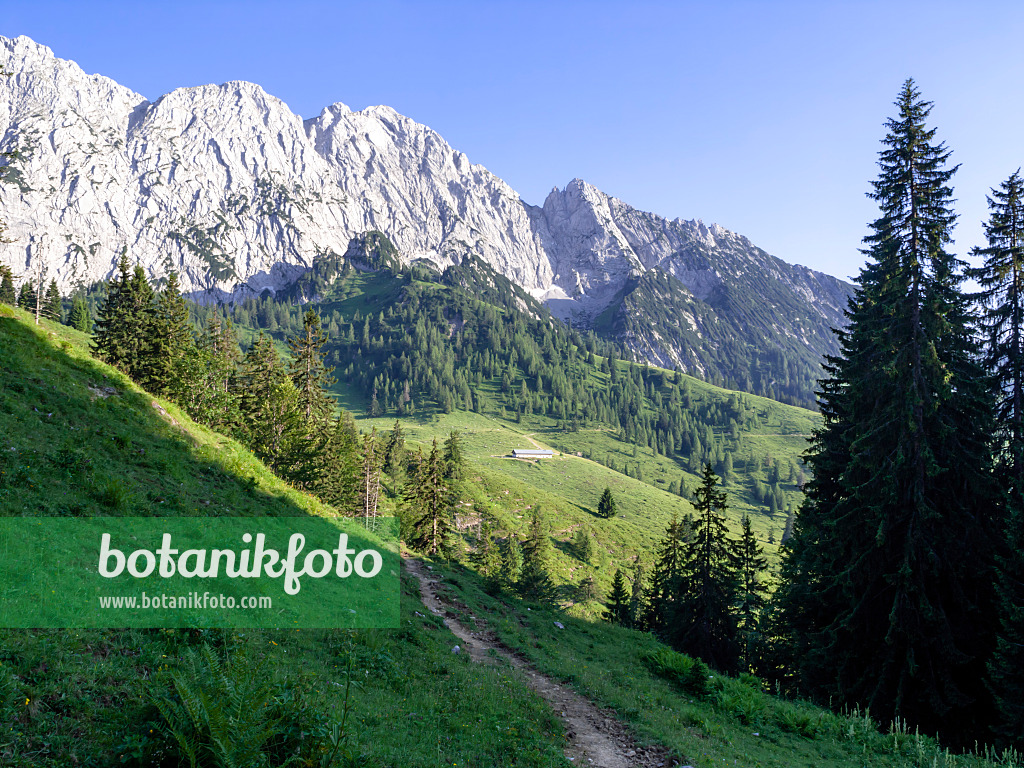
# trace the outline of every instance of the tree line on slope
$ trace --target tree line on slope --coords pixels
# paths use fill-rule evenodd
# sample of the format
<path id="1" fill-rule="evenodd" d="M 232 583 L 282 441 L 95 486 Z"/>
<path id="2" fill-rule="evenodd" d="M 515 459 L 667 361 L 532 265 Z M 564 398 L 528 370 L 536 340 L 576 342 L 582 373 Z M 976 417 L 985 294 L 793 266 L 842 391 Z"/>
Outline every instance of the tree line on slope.
<path id="1" fill-rule="evenodd" d="M 616 348 L 555 322 L 531 305 L 523 305 L 505 279 L 491 275 L 493 284 L 476 285 L 482 279 L 473 264 L 464 264 L 441 275 L 416 265 L 399 276 L 386 269 L 372 275 L 363 274 L 361 286 L 373 295 L 343 312 L 337 297 L 348 297 L 357 271 L 340 267 L 333 285 L 323 275 L 302 291 L 313 295 L 327 335 L 326 354 L 341 381 L 365 397 L 367 415 L 400 417 L 463 409 L 519 421 L 532 415 L 551 418 L 567 433 L 585 428 L 612 427 L 623 441 L 673 459 L 692 474 L 699 474 L 704 463 L 711 463 L 726 483 L 742 482 L 747 500 L 773 514 L 788 512 L 783 484 L 799 487 L 803 481 L 803 468 L 739 449 L 741 434 L 769 422 L 773 414 L 739 392 L 718 398 L 693 385 L 689 377 L 619 359 Z M 209 322 L 215 315 L 245 327 L 256 327 L 280 340 L 301 329 L 301 307 L 267 295 L 226 306 L 193 307 L 193 313 Z M 642 467 L 594 452 L 588 458 L 643 481 Z M 673 492 L 682 494 L 686 484 L 673 481 Z M 472 295 L 463 288 L 464 283 L 475 287 Z"/>
<path id="2" fill-rule="evenodd" d="M 346 318 L 336 298 L 356 291 L 351 282 L 361 274 L 347 261 L 319 260 L 294 295 L 249 297 L 232 305 L 189 305 L 189 313 L 200 325 L 259 329 L 279 341 L 302 332 L 307 307 L 314 306 L 320 315 L 326 357 L 344 383 L 365 395 L 368 415 L 404 417 L 421 413 L 465 409 L 517 420 L 536 415 L 551 418 L 565 431 L 611 426 L 621 440 L 673 459 L 694 476 L 709 462 L 726 483 L 743 482 L 747 502 L 765 508 L 771 516 L 791 512 L 783 485 L 802 486 L 802 466 L 776 466 L 778 460 L 739 449 L 740 435 L 771 420 L 771 413 L 740 393 L 718 398 L 693 385 L 688 377 L 620 359 L 614 346 L 553 321 L 543 308 L 481 262 L 469 260 L 440 274 L 416 264 L 399 274 L 386 265 L 363 280 L 371 295 Z M 86 328 L 91 308 L 105 301 L 105 286 L 96 286 L 74 296 L 67 323 Z M 636 479 L 645 480 L 640 462 L 622 462 L 611 455 L 589 454 L 590 458 Z M 686 483 L 672 481 L 670 491 L 683 495 Z M 304 307 L 297 302 L 308 295 L 314 301 Z"/>
<path id="3" fill-rule="evenodd" d="M 289 355 L 282 357 L 270 339 L 261 333 L 243 355 L 231 325 L 215 316 L 201 331 L 194 328 L 173 272 L 160 292 L 152 289 L 140 265 L 132 269 L 125 254 L 121 256 L 116 277 L 109 283 L 93 329 L 92 349 L 102 359 L 121 370 L 146 390 L 174 401 L 194 420 L 240 441 L 282 478 L 322 500 L 347 516 L 377 517 L 382 498 L 390 498 L 402 514 L 403 536 L 433 554 L 446 551 L 463 459 L 457 432 L 449 436 L 439 457 L 436 441 L 429 456 L 408 452 L 400 422 L 386 434 L 359 432 L 351 413 L 339 408 L 328 389 L 334 381 L 321 349 L 326 340 L 316 311 L 307 309 L 301 331 L 288 339 Z"/>

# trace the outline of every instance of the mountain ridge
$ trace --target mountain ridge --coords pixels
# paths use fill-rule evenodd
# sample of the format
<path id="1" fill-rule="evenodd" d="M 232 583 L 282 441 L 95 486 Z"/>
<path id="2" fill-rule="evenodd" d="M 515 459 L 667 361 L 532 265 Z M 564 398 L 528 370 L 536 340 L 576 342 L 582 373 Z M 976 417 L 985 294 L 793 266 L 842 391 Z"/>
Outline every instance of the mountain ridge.
<path id="1" fill-rule="evenodd" d="M 736 299 L 764 302 L 773 314 L 760 328 L 769 334 L 757 342 L 783 347 L 796 313 L 810 357 L 836 351 L 830 329 L 841 325 L 850 284 L 811 269 L 787 264 L 722 226 L 641 212 L 578 178 L 549 194 L 540 206 L 526 203 L 511 186 L 452 147 L 434 131 L 382 104 L 355 111 L 338 101 L 306 121 L 257 84 L 240 81 L 176 89 L 152 101 L 102 75 L 86 75 L 76 63 L 57 58 L 49 48 L 23 37 L 0 39 L 0 63 L 12 76 L 0 79 L 0 150 L 17 153 L 3 169 L 0 203 L 12 242 L 0 247 L 0 260 L 18 276 L 35 275 L 40 263 L 65 293 L 110 277 L 120 253 L 127 251 L 157 284 L 171 271 L 177 271 L 183 289 L 199 301 L 229 301 L 287 287 L 321 258 L 345 254 L 353 240 L 373 230 L 386 234 L 406 264 L 424 258 L 442 269 L 476 256 L 550 307 L 555 316 L 581 326 L 598 326 L 601 314 L 625 312 L 631 285 L 643 274 L 661 272 L 675 279 L 672 290 L 699 304 L 697 314 L 726 314 L 730 326 L 745 334 L 743 321 L 728 314 Z M 708 341 L 699 323 L 689 322 L 694 338 L 684 342 L 680 317 L 634 327 L 642 339 L 619 338 L 645 359 L 692 371 L 693 344 Z M 751 276 L 768 278 L 771 289 L 752 295 Z"/>

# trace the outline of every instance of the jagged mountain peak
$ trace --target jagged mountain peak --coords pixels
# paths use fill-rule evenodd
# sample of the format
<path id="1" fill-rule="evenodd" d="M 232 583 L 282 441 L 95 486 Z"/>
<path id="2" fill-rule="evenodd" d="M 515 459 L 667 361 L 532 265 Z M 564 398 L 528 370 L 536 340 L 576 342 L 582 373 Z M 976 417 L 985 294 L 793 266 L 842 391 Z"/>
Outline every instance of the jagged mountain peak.
<path id="1" fill-rule="evenodd" d="M 256 83 L 240 81 L 175 89 L 152 102 L 105 77 L 85 74 L 76 63 L 57 58 L 49 48 L 24 38 L 0 38 L 0 64 L 13 75 L 0 80 L 0 151 L 20 150 L 17 158 L 0 171 L 0 206 L 14 242 L 0 245 L 0 259 L 22 279 L 43 264 L 64 292 L 110 277 L 122 247 L 157 280 L 177 270 L 184 289 L 202 301 L 234 299 L 286 286 L 321 256 L 347 253 L 352 242 L 370 230 L 386 234 L 406 263 L 425 258 L 443 268 L 473 256 L 552 306 L 554 314 L 596 327 L 640 285 L 639 278 L 655 272 L 673 277 L 689 297 L 734 308 L 746 273 L 767 274 L 780 286 L 775 308 L 807 305 L 821 321 L 814 333 L 826 337 L 828 325 L 840 323 L 849 286 L 820 273 L 791 267 L 720 226 L 644 213 L 577 177 L 548 195 L 541 206 L 527 205 L 511 186 L 451 146 L 435 131 L 382 104 L 355 111 L 338 101 L 306 121 Z M 662 349 L 650 359 L 684 360 L 653 336 L 646 347 Z"/>

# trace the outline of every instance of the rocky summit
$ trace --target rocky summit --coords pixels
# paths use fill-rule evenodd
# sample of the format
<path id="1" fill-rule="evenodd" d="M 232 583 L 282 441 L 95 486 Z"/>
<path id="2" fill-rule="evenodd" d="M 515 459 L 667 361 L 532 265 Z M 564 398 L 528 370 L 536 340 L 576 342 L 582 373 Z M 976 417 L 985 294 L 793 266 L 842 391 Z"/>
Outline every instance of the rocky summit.
<path id="1" fill-rule="evenodd" d="M 472 254 L 550 306 L 554 315 L 620 336 L 641 359 L 709 374 L 694 345 L 719 345 L 711 325 L 722 319 L 741 330 L 753 322 L 767 345 L 797 344 L 816 354 L 834 349 L 829 328 L 840 324 L 851 286 L 830 276 L 781 261 L 720 226 L 644 213 L 578 179 L 552 192 L 540 207 L 525 203 L 508 184 L 448 145 L 436 132 L 382 105 L 355 112 L 338 102 L 306 121 L 256 84 L 241 82 L 177 89 L 153 102 L 105 77 L 89 74 L 26 37 L 0 38 L 0 63 L 10 76 L 0 78 L 1 150 L 14 153 L 0 174 L 0 206 L 10 242 L 0 246 L 0 261 L 24 278 L 42 266 L 64 292 L 108 278 L 123 249 L 156 281 L 177 270 L 183 289 L 200 301 L 232 300 L 289 285 L 319 257 L 345 253 L 353 239 L 371 230 L 387 235 L 405 262 L 424 259 L 444 268 Z M 677 314 L 657 319 L 644 309 L 666 291 Z M 744 320 L 744 312 L 755 309 L 758 319 Z"/>

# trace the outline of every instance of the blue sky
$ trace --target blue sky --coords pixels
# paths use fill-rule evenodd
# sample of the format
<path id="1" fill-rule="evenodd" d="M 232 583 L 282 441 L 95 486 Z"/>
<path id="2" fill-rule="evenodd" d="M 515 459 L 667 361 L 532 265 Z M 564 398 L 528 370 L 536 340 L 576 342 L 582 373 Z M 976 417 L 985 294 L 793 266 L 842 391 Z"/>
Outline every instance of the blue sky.
<path id="1" fill-rule="evenodd" d="M 935 102 L 931 121 L 962 167 L 955 179 L 958 214 L 957 252 L 982 243 L 981 222 L 987 215 L 985 194 L 1024 162 L 1024 3 L 944 2 L 583 2 L 291 2 L 8 2 L 0 4 L 0 35 L 27 35 L 92 73 L 103 74 L 153 99 L 174 88 L 239 79 L 257 82 L 306 118 L 339 100 L 356 109 L 384 103 L 438 131 L 449 143 L 506 180 L 530 203 L 540 204 L 551 189 L 579 176 L 644 211 L 720 223 L 786 260 L 842 276 L 856 276 L 862 262 L 859 245 L 876 210 L 866 197 L 891 104 L 906 77 L 915 78 L 925 98 Z"/>

